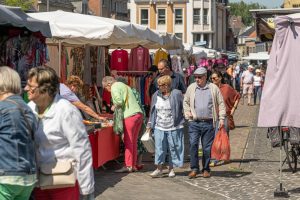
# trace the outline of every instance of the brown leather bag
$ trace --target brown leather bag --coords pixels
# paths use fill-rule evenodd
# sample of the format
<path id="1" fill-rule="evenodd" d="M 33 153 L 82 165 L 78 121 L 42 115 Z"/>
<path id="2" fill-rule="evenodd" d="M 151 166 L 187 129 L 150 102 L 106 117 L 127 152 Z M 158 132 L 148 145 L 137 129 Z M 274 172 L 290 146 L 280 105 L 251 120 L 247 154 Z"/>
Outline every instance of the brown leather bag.
<path id="1" fill-rule="evenodd" d="M 58 161 L 54 163 L 44 164 L 40 166 L 39 177 L 38 176 L 39 182 L 39 186 L 42 190 L 45 189 L 52 189 L 70 187 L 74 187 L 76 182 L 76 177 L 74 167 L 74 161 Z"/>
<path id="2" fill-rule="evenodd" d="M 231 130 L 235 129 L 235 125 L 234 120 L 232 115 L 228 115 L 227 117 L 227 121 L 229 129 Z"/>

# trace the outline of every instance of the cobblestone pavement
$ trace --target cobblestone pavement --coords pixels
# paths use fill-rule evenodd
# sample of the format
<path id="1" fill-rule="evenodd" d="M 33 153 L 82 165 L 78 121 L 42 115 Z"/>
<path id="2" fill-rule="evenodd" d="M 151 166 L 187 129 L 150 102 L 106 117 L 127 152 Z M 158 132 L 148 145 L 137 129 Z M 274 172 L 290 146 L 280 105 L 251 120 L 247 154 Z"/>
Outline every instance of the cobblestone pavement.
<path id="1" fill-rule="evenodd" d="M 188 199 L 261 199 L 274 199 L 273 194 L 274 190 L 279 186 L 279 149 L 272 149 L 270 143 L 266 137 L 266 130 L 261 128 L 256 128 L 256 123 L 258 110 L 258 106 L 244 106 L 240 105 L 238 109 L 235 118 L 237 128 L 230 133 L 231 149 L 231 156 L 232 162 L 226 165 L 212 168 L 212 177 L 206 180 L 200 176 L 195 179 L 191 180 L 186 177 L 189 171 L 189 163 L 186 162 L 185 167 L 180 169 L 176 169 L 176 178 L 170 178 L 166 177 L 153 179 L 148 175 L 154 168 L 151 156 L 145 159 L 145 169 L 140 172 L 129 174 L 116 174 L 111 170 L 121 166 L 111 162 L 106 165 L 107 170 L 100 169 L 96 171 L 96 192 L 97 200 L 133 200 L 137 199 L 142 200 L 150 200 L 171 199 L 175 200 Z M 292 174 L 288 169 L 286 163 L 283 167 L 283 185 L 289 191 L 290 199 L 300 199 L 300 177 L 299 172 Z M 188 151 L 186 151 L 186 157 L 188 160 Z"/>

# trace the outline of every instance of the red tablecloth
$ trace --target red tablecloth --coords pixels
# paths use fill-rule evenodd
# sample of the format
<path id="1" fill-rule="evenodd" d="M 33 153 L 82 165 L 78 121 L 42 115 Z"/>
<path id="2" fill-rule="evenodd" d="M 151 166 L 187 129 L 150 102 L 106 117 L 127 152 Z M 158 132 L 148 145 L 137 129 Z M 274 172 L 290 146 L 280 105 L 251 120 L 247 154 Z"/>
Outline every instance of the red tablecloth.
<path id="1" fill-rule="evenodd" d="M 113 160 L 119 157 L 120 151 L 119 147 L 120 137 L 114 134 L 113 132 L 113 128 L 111 127 L 106 127 L 108 128 L 103 128 L 99 130 L 97 130 L 93 133 L 89 134 L 89 137 L 92 149 L 93 165 L 94 168 L 97 168 L 101 166 L 107 162 L 111 160 Z"/>

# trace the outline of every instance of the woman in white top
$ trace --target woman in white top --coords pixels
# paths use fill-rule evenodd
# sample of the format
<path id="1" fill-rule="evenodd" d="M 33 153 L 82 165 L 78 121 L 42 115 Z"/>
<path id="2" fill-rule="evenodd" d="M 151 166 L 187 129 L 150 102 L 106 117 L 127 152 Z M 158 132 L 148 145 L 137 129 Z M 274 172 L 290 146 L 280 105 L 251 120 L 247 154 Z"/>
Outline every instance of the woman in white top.
<path id="1" fill-rule="evenodd" d="M 79 192 L 83 195 L 93 200 L 94 184 L 94 177 L 92 165 L 91 149 L 86 130 L 80 113 L 76 107 L 72 105 L 69 101 L 64 99 L 58 94 L 59 84 L 59 79 L 54 70 L 49 67 L 37 67 L 29 70 L 27 84 L 25 89 L 28 93 L 28 97 L 30 101 L 29 106 L 37 117 L 38 119 L 38 127 L 35 134 L 37 161 L 37 165 L 40 166 L 43 164 L 50 164 L 61 161 L 75 160 L 76 162 L 75 166 L 77 181 L 75 185 L 71 187 L 41 190 L 40 188 L 35 188 L 34 195 L 36 200 L 46 200 L 50 199 L 61 200 L 79 200 Z"/>
<path id="2" fill-rule="evenodd" d="M 183 124 L 184 123 L 183 108 L 183 96 L 181 91 L 176 89 L 171 89 L 172 80 L 170 76 L 163 76 L 157 79 L 159 90 L 154 93 L 152 97 L 149 122 L 148 123 L 148 128 L 154 129 L 155 143 L 155 164 L 157 165 L 157 169 L 149 175 L 152 177 L 159 177 L 163 176 L 162 170 L 162 166 L 165 162 L 167 152 L 169 152 L 170 157 L 169 160 L 169 177 L 174 177 L 175 173 L 173 167 L 183 167 L 184 147 Z"/>
<path id="3" fill-rule="evenodd" d="M 255 73 L 256 71 L 256 73 L 254 77 L 254 83 L 253 81 L 254 87 L 254 105 L 255 105 L 257 101 L 257 96 L 259 101 L 260 102 L 262 91 L 262 87 L 263 79 L 261 75 L 261 71 L 260 69 L 256 69 Z"/>

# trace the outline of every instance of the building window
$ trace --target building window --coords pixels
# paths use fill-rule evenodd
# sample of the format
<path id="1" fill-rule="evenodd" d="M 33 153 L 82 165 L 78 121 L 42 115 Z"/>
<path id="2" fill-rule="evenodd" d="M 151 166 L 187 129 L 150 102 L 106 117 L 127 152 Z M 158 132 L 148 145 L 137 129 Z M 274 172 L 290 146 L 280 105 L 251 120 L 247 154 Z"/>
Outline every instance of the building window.
<path id="1" fill-rule="evenodd" d="M 182 33 L 175 33 L 175 36 L 181 39 L 182 39 L 183 35 Z"/>
<path id="2" fill-rule="evenodd" d="M 166 24 L 166 13 L 165 15 L 166 11 L 165 9 L 158 9 L 157 14 L 158 12 L 158 23 L 159 25 L 163 25 Z"/>
<path id="3" fill-rule="evenodd" d="M 175 24 L 183 24 L 183 9 L 175 9 Z"/>
<path id="4" fill-rule="evenodd" d="M 200 42 L 201 40 L 201 34 L 193 34 L 193 41 L 194 45 L 196 42 Z"/>
<path id="5" fill-rule="evenodd" d="M 144 25 L 148 25 L 149 18 L 148 15 L 148 9 L 141 9 L 141 15 L 140 24 Z"/>
<path id="6" fill-rule="evenodd" d="M 208 23 L 208 9 L 203 9 L 203 24 L 207 25 Z"/>
<path id="7" fill-rule="evenodd" d="M 194 9 L 193 12 L 193 23 L 196 24 L 200 24 L 200 9 Z"/>

